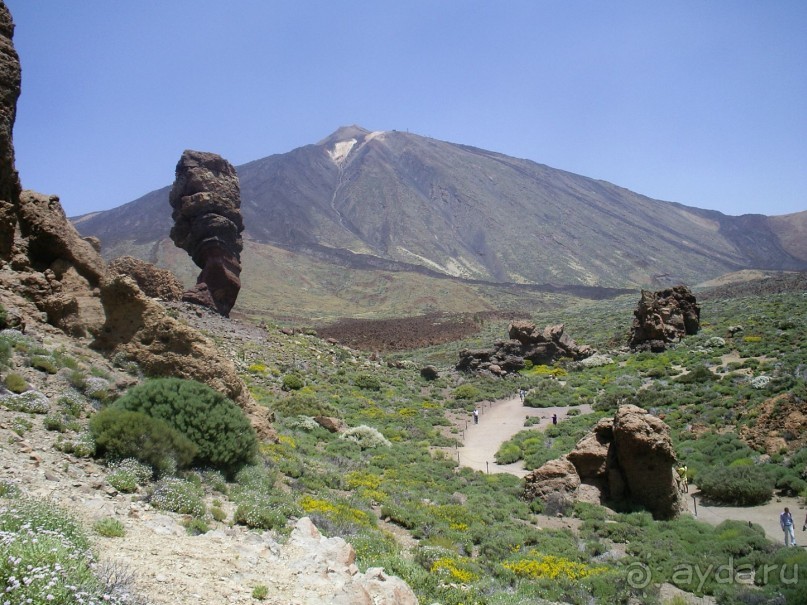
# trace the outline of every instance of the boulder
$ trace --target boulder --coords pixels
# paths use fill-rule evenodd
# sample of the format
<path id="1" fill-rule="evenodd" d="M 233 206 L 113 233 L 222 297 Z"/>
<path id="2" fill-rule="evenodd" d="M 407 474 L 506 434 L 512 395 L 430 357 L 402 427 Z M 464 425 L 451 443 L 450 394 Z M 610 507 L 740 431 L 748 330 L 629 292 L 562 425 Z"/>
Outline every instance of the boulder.
<path id="1" fill-rule="evenodd" d="M 620 406 L 613 419 L 601 419 L 590 432 L 578 442 L 574 450 L 562 458 L 548 462 L 525 478 L 524 494 L 527 499 L 540 498 L 544 501 L 551 494 L 557 492 L 566 497 L 591 499 L 591 495 L 599 493 L 599 502 L 642 505 L 658 519 L 671 519 L 686 508 L 676 480 L 674 470 L 676 459 L 669 436 L 669 430 L 662 420 L 635 406 Z"/>
<path id="2" fill-rule="evenodd" d="M 582 481 L 587 482 L 599 482 L 607 479 L 608 453 L 613 440 L 613 419 L 603 417 L 592 430 L 577 443 L 575 449 L 567 455 L 568 460 L 573 464 Z"/>
<path id="3" fill-rule="evenodd" d="M 338 418 L 326 416 L 315 416 L 314 419 L 318 424 L 327 430 L 332 433 L 340 433 L 347 429 L 347 424 L 342 420 Z"/>
<path id="4" fill-rule="evenodd" d="M 431 365 L 428 365 L 421 368 L 420 373 L 423 378 L 427 380 L 434 380 L 439 378 L 439 373 L 436 367 Z"/>
<path id="5" fill-rule="evenodd" d="M 129 256 L 115 258 L 109 265 L 109 271 L 115 274 L 129 276 L 135 281 L 140 289 L 149 297 L 167 301 L 180 301 L 183 293 L 183 285 L 176 276 L 169 270 L 159 268 L 148 262 Z"/>
<path id="6" fill-rule="evenodd" d="M 159 303 L 146 296 L 132 279 L 126 276 L 112 275 L 101 284 L 101 299 L 106 315 L 106 321 L 92 346 L 114 357 L 136 362 L 148 377 L 177 377 L 199 381 L 230 398 L 244 410 L 261 438 L 275 439 L 276 435 L 272 427 L 269 410 L 255 402 L 240 379 L 232 362 L 218 353 L 214 343 L 197 331 L 169 315 Z"/>
<path id="7" fill-rule="evenodd" d="M 196 265 L 202 269 L 195 287 L 183 294 L 183 300 L 211 308 L 227 318 L 239 294 L 241 266 L 240 256 L 243 246 L 241 234 L 244 228 L 240 210 L 240 189 L 238 177 L 233 166 L 217 154 L 187 150 L 182 155 L 176 167 L 176 179 L 169 195 L 169 201 L 172 208 L 172 217 L 175 222 L 170 235 L 175 245 L 187 251 Z"/>
<path id="8" fill-rule="evenodd" d="M 539 329 L 532 321 L 513 321 L 508 328 L 509 340 L 496 341 L 491 349 L 464 349 L 459 352 L 460 359 L 456 367 L 461 371 L 487 371 L 493 374 L 502 376 L 511 373 L 517 372 L 525 367 L 525 359 L 535 364 L 550 364 L 560 358 L 568 358 L 574 360 L 581 360 L 593 354 L 594 350 L 587 345 L 580 346 L 564 332 L 564 325 L 560 324 Z"/>
<path id="9" fill-rule="evenodd" d="M 559 494 L 566 499 L 574 499 L 581 482 L 575 466 L 565 457 L 547 462 L 527 475 L 524 480 L 524 495 L 526 499 L 531 500 L 538 499 L 545 500 L 552 494 Z"/>
<path id="10" fill-rule="evenodd" d="M 642 505 L 658 519 L 669 519 L 678 515 L 685 506 L 675 478 L 674 468 L 676 459 L 669 434 L 669 428 L 663 421 L 637 406 L 627 405 L 618 408 L 613 421 L 613 461 L 609 461 L 611 466 L 616 466 L 624 482 L 624 489 L 618 490 L 616 485 L 609 485 L 611 500 L 627 500 Z"/>
<path id="11" fill-rule="evenodd" d="M 690 289 L 682 284 L 663 290 L 654 292 L 642 290 L 640 299 L 634 312 L 634 317 L 630 337 L 630 347 L 639 350 L 663 351 L 672 343 L 680 341 L 684 336 L 697 334 L 699 327 L 700 308 Z"/>

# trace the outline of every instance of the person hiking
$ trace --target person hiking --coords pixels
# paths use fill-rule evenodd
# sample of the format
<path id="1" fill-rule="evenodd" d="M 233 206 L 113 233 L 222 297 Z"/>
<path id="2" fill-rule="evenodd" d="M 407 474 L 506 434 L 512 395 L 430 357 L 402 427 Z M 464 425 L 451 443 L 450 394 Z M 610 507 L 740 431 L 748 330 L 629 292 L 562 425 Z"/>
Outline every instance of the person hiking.
<path id="1" fill-rule="evenodd" d="M 522 403 L 524 402 L 525 398 L 526 392 L 524 389 L 520 389 L 519 392 L 520 399 Z"/>
<path id="2" fill-rule="evenodd" d="M 558 421 L 557 416 L 557 414 L 553 414 L 552 417 L 552 421 L 553 425 L 557 425 Z"/>
<path id="3" fill-rule="evenodd" d="M 479 420 L 479 411 L 478 409 L 474 409 L 473 414 L 474 424 L 478 424 Z"/>
<path id="4" fill-rule="evenodd" d="M 678 476 L 678 480 L 679 486 L 682 492 L 688 493 L 688 482 L 687 473 L 688 469 L 686 465 L 680 465 L 676 470 Z"/>
<path id="5" fill-rule="evenodd" d="M 784 542 L 786 547 L 791 546 L 797 546 L 795 538 L 793 517 L 788 508 L 786 506 L 780 516 L 780 525 L 784 533 Z"/>

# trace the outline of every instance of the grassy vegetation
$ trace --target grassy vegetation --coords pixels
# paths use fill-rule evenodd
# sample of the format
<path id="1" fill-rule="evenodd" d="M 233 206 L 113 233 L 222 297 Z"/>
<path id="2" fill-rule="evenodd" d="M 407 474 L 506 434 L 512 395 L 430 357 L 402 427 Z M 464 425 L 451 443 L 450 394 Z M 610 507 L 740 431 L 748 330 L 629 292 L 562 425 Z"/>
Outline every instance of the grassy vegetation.
<path id="1" fill-rule="evenodd" d="M 701 332 L 662 354 L 634 354 L 618 348 L 627 340 L 633 297 L 539 313 L 534 318 L 539 325 L 564 323 L 570 337 L 608 353 L 614 363 L 593 367 L 563 362 L 551 367 L 533 367 L 505 380 L 450 373 L 459 349 L 486 345 L 506 334 L 506 322 L 487 322 L 480 333 L 465 341 L 388 357 L 403 364 L 403 370 L 327 345 L 307 334 L 286 339 L 282 351 L 247 342 L 239 353 L 246 381 L 257 401 L 274 411 L 279 442 L 260 444 L 253 461 L 229 479 L 202 470 L 165 472 L 155 484 L 147 471 L 129 462 L 112 467 L 107 481 L 123 493 L 144 488 L 154 507 L 189 515 L 188 531 L 198 532 L 225 518 L 220 499 L 228 498 L 234 506 L 232 523 L 283 534 L 292 519 L 308 514 L 325 535 L 341 535 L 354 545 L 361 569 L 379 565 L 409 582 L 423 603 L 501 605 L 535 603 L 539 598 L 576 604 L 658 602 L 657 584 L 667 581 L 696 594 L 713 594 L 726 604 L 744 602 L 743 586 L 681 573 L 682 569 L 712 569 L 728 564 L 758 569 L 774 560 L 784 565 L 804 564 L 801 553 L 782 552 L 755 527 L 729 522 L 714 528 L 688 517 L 656 523 L 647 512 L 615 513 L 594 505 L 577 505 L 572 513 L 581 520 L 580 530 L 540 529 L 532 507 L 522 499 L 522 480 L 509 475 L 489 475 L 458 467 L 452 454 L 459 432 L 449 419 L 482 401 L 513 395 L 520 387 L 529 390 L 528 403 L 535 405 L 592 406 L 594 413 L 581 413 L 543 431 L 526 429 L 501 448 L 501 462 L 523 459 L 530 468 L 568 452 L 589 428 L 622 403 L 634 403 L 663 418 L 695 484 L 715 484 L 712 497 L 743 502 L 751 486 L 767 495 L 804 493 L 807 452 L 802 435 L 781 432 L 781 448 L 763 453 L 738 436 L 755 430 L 764 412 L 769 423 L 788 410 L 783 401 L 803 406 L 807 395 L 807 297 L 783 294 L 748 299 L 711 301 L 703 306 Z M 756 597 L 772 598 L 776 592 L 799 598 L 793 587 L 773 577 L 759 580 Z M 350 428 L 343 434 L 329 432 L 311 417 L 332 416 Z M 441 377 L 428 382 L 416 370 L 428 362 L 438 366 Z M 636 570 L 650 573 L 649 583 L 636 582 Z M 65 415 L 72 405 L 65 401 L 59 408 Z M 214 490 L 220 503 L 208 505 Z M 82 416 L 80 407 L 66 421 Z M 222 446 L 212 435 L 210 448 Z M 728 327 L 743 325 L 733 336 Z"/>

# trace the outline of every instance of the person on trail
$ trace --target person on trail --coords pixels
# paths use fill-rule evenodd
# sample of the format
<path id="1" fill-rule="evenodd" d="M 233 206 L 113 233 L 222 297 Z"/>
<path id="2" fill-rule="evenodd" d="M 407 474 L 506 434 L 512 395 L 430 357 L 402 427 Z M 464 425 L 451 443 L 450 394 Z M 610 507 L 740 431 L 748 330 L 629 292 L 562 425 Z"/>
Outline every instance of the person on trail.
<path id="1" fill-rule="evenodd" d="M 780 515 L 780 525 L 784 533 L 784 542 L 786 547 L 791 546 L 797 546 L 795 538 L 793 517 L 788 507 L 785 507 L 783 512 Z"/>
<path id="2" fill-rule="evenodd" d="M 676 470 L 678 476 L 678 480 L 679 486 L 682 492 L 688 493 L 688 484 L 687 473 L 688 469 L 686 465 L 680 465 Z"/>
<path id="3" fill-rule="evenodd" d="M 552 419 L 552 421 L 553 425 L 557 425 L 558 421 L 557 416 L 557 414 L 553 414 Z"/>
<path id="4" fill-rule="evenodd" d="M 520 389 L 519 392 L 520 399 L 522 403 L 524 402 L 525 398 L 526 392 L 524 389 Z"/>
<path id="5" fill-rule="evenodd" d="M 479 411 L 478 409 L 474 409 L 473 414 L 474 424 L 478 424 L 479 420 Z"/>

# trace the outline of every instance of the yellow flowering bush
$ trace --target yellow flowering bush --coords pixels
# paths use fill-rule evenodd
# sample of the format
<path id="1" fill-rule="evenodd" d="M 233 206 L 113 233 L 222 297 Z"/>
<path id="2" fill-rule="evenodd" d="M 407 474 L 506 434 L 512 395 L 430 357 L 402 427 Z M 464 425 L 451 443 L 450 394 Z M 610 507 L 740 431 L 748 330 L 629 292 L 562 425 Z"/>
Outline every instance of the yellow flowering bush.
<path id="1" fill-rule="evenodd" d="M 503 563 L 504 567 L 512 571 L 518 575 L 535 579 L 558 579 L 577 580 L 603 572 L 606 569 L 599 567 L 593 567 L 585 564 L 572 561 L 562 557 L 538 554 L 533 551 L 530 557 Z"/>
<path id="2" fill-rule="evenodd" d="M 434 561 L 430 569 L 431 573 L 446 575 L 452 581 L 463 583 L 470 583 L 479 579 L 479 575 L 468 569 L 471 560 L 463 558 L 458 559 L 447 557 L 441 557 Z"/>
<path id="3" fill-rule="evenodd" d="M 369 514 L 364 511 L 354 508 L 344 503 L 332 502 L 327 500 L 314 498 L 310 496 L 305 496 L 300 500 L 300 505 L 306 514 L 318 514 L 337 522 L 348 522 L 357 525 L 369 527 L 373 527 L 374 523 Z"/>

